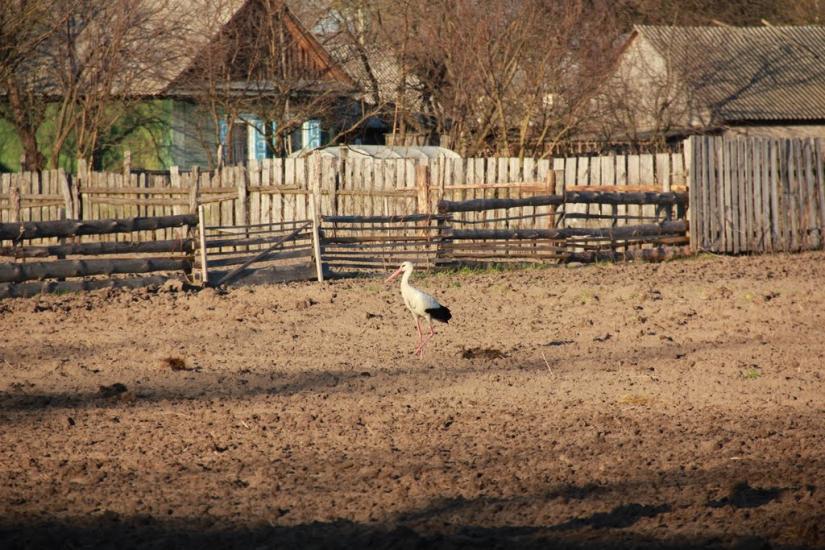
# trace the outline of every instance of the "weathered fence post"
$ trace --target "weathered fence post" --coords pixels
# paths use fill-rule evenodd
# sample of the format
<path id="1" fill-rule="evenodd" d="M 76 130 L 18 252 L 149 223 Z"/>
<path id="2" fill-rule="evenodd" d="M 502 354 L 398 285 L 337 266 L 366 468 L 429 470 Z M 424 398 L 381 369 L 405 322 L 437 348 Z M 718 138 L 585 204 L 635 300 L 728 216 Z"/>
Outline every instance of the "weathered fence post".
<path id="1" fill-rule="evenodd" d="M 322 253 L 320 240 L 321 238 L 321 185 L 321 177 L 314 177 L 311 183 L 313 196 L 312 207 L 312 234 L 313 254 L 315 258 L 316 274 L 318 282 L 324 282 Z M 320 171 L 321 155 L 314 155 L 312 162 L 317 163 L 316 176 L 320 176 Z"/>
<path id="2" fill-rule="evenodd" d="M 189 203 L 188 205 L 190 214 L 196 214 L 198 211 L 198 206 L 200 179 L 199 170 L 198 166 L 192 166 L 191 171 L 191 178 L 192 180 L 189 192 Z"/>
<path id="3" fill-rule="evenodd" d="M 76 215 L 74 195 L 73 196 L 72 187 L 77 188 L 76 185 L 72 186 L 70 178 L 62 169 L 58 169 L 58 175 L 59 183 L 64 200 L 65 208 L 65 218 L 72 219 L 76 219 Z"/>
<path id="4" fill-rule="evenodd" d="M 336 215 L 343 210 L 344 200 L 339 209 L 338 201 L 340 196 L 338 192 L 339 189 L 343 190 L 351 188 L 346 181 L 346 174 L 348 155 L 348 149 L 342 146 L 339 150 L 339 158 L 336 167 L 336 174 L 333 182 L 333 186 L 331 198 L 331 208 L 330 215 Z"/>
<path id="5" fill-rule="evenodd" d="M 131 171 L 131 150 L 125 150 L 123 154 L 123 168 L 124 185 L 128 187 Z"/>
<path id="6" fill-rule="evenodd" d="M 77 165 L 75 183 L 72 189 L 74 208 L 74 219 L 82 219 L 84 214 L 80 192 L 81 194 L 83 188 L 90 185 L 90 175 L 87 162 L 85 159 L 77 159 Z"/>
<path id="7" fill-rule="evenodd" d="M 684 159 L 689 196 L 688 206 L 689 224 L 689 238 L 691 250 L 695 253 L 699 251 L 701 247 L 701 243 L 699 242 L 698 225 L 696 222 L 698 203 L 699 182 L 697 177 L 699 169 L 695 162 L 696 158 L 695 150 L 697 137 L 691 136 L 684 142 Z M 677 205 L 677 219 L 682 214 Z"/>
<path id="8" fill-rule="evenodd" d="M 15 223 L 21 221 L 21 198 L 19 186 L 19 181 L 12 184 L 9 190 L 10 212 L 10 222 Z"/>
<path id="9" fill-rule="evenodd" d="M 236 182 L 238 197 L 237 220 L 238 225 L 249 225 L 248 204 L 248 191 L 249 167 L 241 167 L 235 172 L 235 176 L 239 176 Z"/>
<path id="10" fill-rule="evenodd" d="M 199 242 L 200 254 L 202 287 L 208 286 L 209 281 L 208 276 L 207 256 L 205 232 L 205 225 L 204 206 L 199 204 L 198 209 L 198 220 Z"/>
<path id="11" fill-rule="evenodd" d="M 429 166 L 422 164 L 417 164 L 415 170 L 416 178 L 417 200 L 417 212 L 426 214 L 432 212 L 431 204 L 430 185 L 430 171 Z"/>

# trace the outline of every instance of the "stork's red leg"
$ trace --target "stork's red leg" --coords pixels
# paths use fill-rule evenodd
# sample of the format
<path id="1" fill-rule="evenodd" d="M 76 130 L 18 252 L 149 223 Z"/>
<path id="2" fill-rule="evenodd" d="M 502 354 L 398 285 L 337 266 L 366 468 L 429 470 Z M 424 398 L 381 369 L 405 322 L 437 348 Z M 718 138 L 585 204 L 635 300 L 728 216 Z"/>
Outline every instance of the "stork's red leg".
<path id="1" fill-rule="evenodd" d="M 415 354 L 419 354 L 422 343 L 423 337 L 420 325 L 420 319 L 417 315 L 413 317 L 415 317 L 418 336 L 418 341 L 415 350 Z"/>
<path id="2" fill-rule="evenodd" d="M 432 324 L 432 323 L 429 319 L 428 322 L 430 331 L 428 335 L 423 339 L 419 345 L 419 353 L 423 353 L 423 350 L 425 346 L 429 341 L 435 334 Z"/>

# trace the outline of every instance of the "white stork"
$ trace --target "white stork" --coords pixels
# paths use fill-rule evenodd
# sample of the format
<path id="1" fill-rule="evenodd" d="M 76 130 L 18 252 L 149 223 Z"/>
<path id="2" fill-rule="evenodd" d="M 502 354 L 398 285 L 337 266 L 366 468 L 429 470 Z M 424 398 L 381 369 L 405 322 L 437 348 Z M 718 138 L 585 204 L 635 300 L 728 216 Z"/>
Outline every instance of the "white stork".
<path id="1" fill-rule="evenodd" d="M 414 268 L 411 262 L 405 260 L 392 275 L 387 278 L 386 282 L 390 282 L 403 272 L 403 276 L 400 287 L 402 296 L 405 304 L 412 314 L 415 320 L 418 333 L 418 343 L 415 349 L 415 354 L 420 356 L 426 344 L 435 334 L 432 324 L 432 319 L 447 323 L 452 316 L 448 308 L 442 305 L 432 296 L 410 285 L 409 280 Z M 423 336 L 420 323 L 422 318 L 427 320 L 430 333 L 425 337 Z"/>

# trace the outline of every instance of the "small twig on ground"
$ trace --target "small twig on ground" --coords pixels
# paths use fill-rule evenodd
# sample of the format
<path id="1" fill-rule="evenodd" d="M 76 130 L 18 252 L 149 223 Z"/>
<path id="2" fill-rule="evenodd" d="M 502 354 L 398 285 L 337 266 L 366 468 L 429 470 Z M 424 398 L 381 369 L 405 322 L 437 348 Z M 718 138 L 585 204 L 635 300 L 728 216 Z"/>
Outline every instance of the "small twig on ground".
<path id="1" fill-rule="evenodd" d="M 542 352 L 542 359 L 543 359 L 549 373 L 550 372 L 552 375 L 552 370 L 545 356 L 544 352 Z"/>

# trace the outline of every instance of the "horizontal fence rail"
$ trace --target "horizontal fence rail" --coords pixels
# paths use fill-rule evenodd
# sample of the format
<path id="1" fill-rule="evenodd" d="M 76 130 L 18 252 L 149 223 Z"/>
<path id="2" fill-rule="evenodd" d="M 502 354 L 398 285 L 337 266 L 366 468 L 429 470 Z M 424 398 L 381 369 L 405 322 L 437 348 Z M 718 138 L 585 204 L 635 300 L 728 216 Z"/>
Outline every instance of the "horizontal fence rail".
<path id="1" fill-rule="evenodd" d="M 197 217 L 190 215 L 180 215 L 163 217 L 91 220 L 84 221 L 76 220 L 64 220 L 40 222 L 31 222 L 9 223 L 0 224 L 0 240 L 8 240 L 15 242 L 23 240 L 53 237 L 65 238 L 86 235 L 102 235 L 197 225 Z"/>

